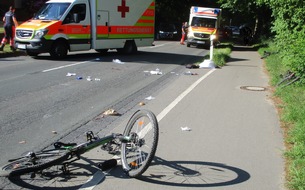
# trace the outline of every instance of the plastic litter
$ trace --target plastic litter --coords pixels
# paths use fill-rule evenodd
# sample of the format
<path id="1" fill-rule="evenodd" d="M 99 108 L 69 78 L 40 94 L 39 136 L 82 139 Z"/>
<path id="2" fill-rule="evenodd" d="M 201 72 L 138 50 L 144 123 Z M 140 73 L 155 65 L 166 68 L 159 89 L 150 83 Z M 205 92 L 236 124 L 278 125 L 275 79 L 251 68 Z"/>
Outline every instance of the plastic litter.
<path id="1" fill-rule="evenodd" d="M 154 97 L 150 96 L 144 99 L 149 100 L 151 100 L 156 99 Z"/>
<path id="2" fill-rule="evenodd" d="M 20 141 L 19 144 L 26 144 L 26 141 Z"/>
<path id="3" fill-rule="evenodd" d="M 101 79 L 99 78 L 95 78 L 95 81 L 101 81 Z"/>
<path id="4" fill-rule="evenodd" d="M 88 76 L 87 79 L 87 81 L 92 81 L 91 76 Z"/>
<path id="5" fill-rule="evenodd" d="M 146 73 L 150 73 L 152 75 L 162 75 L 163 74 L 161 70 L 158 68 L 155 70 L 147 71 L 143 71 Z"/>
<path id="6" fill-rule="evenodd" d="M 162 75 L 162 72 L 158 71 L 150 71 L 150 74 L 153 75 Z"/>
<path id="7" fill-rule="evenodd" d="M 140 102 L 139 104 L 140 106 L 144 106 L 146 104 L 144 102 Z"/>
<path id="8" fill-rule="evenodd" d="M 125 62 L 120 61 L 122 60 L 117 59 L 113 59 L 113 63 L 121 64 L 125 64 Z"/>
<path id="9" fill-rule="evenodd" d="M 80 75 L 79 77 L 78 75 L 77 80 L 82 80 L 83 79 Z"/>
<path id="10" fill-rule="evenodd" d="M 184 131 L 191 131 L 191 128 L 187 127 L 181 127 L 181 130 Z"/>
<path id="11" fill-rule="evenodd" d="M 77 74 L 75 73 L 67 73 L 66 77 L 67 75 L 68 77 L 71 76 L 75 76 Z"/>

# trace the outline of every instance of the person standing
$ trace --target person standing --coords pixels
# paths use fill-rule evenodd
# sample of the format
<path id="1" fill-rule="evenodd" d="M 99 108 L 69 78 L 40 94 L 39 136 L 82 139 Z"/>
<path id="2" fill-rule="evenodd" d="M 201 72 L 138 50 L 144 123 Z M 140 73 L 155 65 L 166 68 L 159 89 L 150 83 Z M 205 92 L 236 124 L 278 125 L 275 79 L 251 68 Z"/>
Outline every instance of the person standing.
<path id="1" fill-rule="evenodd" d="M 184 42 L 186 34 L 187 30 L 186 32 L 187 28 L 187 22 L 183 22 L 182 25 L 182 35 L 180 43 L 181 45 L 185 45 Z"/>
<path id="2" fill-rule="evenodd" d="M 0 51 L 3 51 L 4 46 L 6 45 L 7 41 L 10 41 L 10 47 L 12 51 L 15 51 L 14 44 L 13 28 L 14 26 L 17 27 L 18 25 L 18 23 L 16 19 L 14 14 L 15 12 L 15 8 L 12 6 L 10 6 L 9 11 L 5 13 L 4 18 L 3 16 L 4 28 L 4 36 L 1 42 Z"/>

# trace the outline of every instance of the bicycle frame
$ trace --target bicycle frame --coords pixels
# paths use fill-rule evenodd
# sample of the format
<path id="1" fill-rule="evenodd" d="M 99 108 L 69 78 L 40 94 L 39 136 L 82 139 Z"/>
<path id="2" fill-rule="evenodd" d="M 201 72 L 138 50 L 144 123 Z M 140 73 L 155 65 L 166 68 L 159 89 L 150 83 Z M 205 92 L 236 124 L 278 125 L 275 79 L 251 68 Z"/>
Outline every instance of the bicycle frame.
<path id="1" fill-rule="evenodd" d="M 47 149 L 36 152 L 30 152 L 26 155 L 8 161 L 9 163 L 1 167 L 0 176 L 13 176 L 22 175 L 28 173 L 42 172 L 44 170 L 56 165 L 61 165 L 64 173 L 69 172 L 68 167 L 69 164 L 77 160 L 81 159 L 80 155 L 100 146 L 102 150 L 108 151 L 109 154 L 118 155 L 120 154 L 123 169 L 129 177 L 139 177 L 149 166 L 156 152 L 158 140 L 158 123 L 155 115 L 150 110 L 137 110 L 130 118 L 123 133 L 124 134 L 112 134 L 101 138 L 95 137 L 92 131 L 86 132 L 87 142 L 78 144 L 74 143 L 70 143 L 54 142 L 54 149 Z M 105 161 L 102 165 L 98 164 L 99 169 L 105 169 L 104 165 L 108 167 L 110 162 Z"/>
<path id="2" fill-rule="evenodd" d="M 100 138 L 99 137 L 95 137 L 92 131 L 90 131 L 86 133 L 87 137 L 87 141 L 89 141 L 90 142 L 86 142 L 73 146 L 64 147 L 73 155 L 75 155 L 79 158 L 80 155 L 91 150 L 100 146 L 106 145 L 106 144 L 111 142 L 116 139 L 117 139 L 121 142 L 120 143 L 124 142 L 125 143 L 131 142 L 134 139 L 131 134 L 131 136 L 124 136 L 121 134 L 116 134 L 114 133 L 110 135 Z M 111 143 L 110 146 L 112 145 Z"/>

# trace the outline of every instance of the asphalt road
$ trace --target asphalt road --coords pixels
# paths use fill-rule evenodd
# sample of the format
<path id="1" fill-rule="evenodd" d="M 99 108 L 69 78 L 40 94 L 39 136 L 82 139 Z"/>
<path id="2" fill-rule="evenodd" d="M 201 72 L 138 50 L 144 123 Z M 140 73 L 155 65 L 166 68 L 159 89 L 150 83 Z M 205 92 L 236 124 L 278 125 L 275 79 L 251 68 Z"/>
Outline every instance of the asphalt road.
<path id="1" fill-rule="evenodd" d="M 72 175 L 66 176 L 55 176 L 43 179 L 39 177 L 33 180 L 28 176 L 24 176 L 11 182 L 1 177 L 3 189 L 87 189 L 182 189 L 195 187 L 209 189 L 283 189 L 283 161 L 281 155 L 283 149 L 281 132 L 276 111 L 269 97 L 270 91 L 245 90 L 241 87 L 268 87 L 268 78 L 263 71 L 262 62 L 257 53 L 247 50 L 233 52 L 231 62 L 221 69 L 204 69 L 190 70 L 199 75 L 184 75 L 185 69 L 184 64 L 193 63 L 201 60 L 206 50 L 181 46 L 176 42 L 162 41 L 152 47 L 142 48 L 137 56 L 124 56 L 113 53 L 103 56 L 95 53 L 70 55 L 66 61 L 53 61 L 44 56 L 36 60 L 26 57 L 9 58 L 0 61 L 0 75 L 1 101 L 0 105 L 1 147 L 1 164 L 7 159 L 29 150 L 43 148 L 58 140 L 79 142 L 85 139 L 83 133 L 90 129 L 101 136 L 113 132 L 122 132 L 129 116 L 138 108 L 141 100 L 147 104 L 143 107 L 152 110 L 158 117 L 160 128 L 160 140 L 154 164 L 144 174 L 142 180 L 130 179 L 117 167 L 107 172 L 101 172 L 95 168 L 96 163 L 112 157 L 98 149 L 87 153 L 73 166 Z M 108 108 L 115 108 L 122 116 L 101 118 L 100 114 Z M 152 75 L 145 73 L 158 68 L 162 71 L 163 75 Z M 120 59 L 124 64 L 113 63 L 112 59 Z M 75 76 L 67 77 L 68 72 L 77 74 Z M 76 80 L 76 76 L 83 76 L 84 80 Z M 181 131 L 186 126 L 192 131 Z M 151 95 L 154 100 L 144 100 Z M 93 81 L 85 80 L 90 75 Z"/>

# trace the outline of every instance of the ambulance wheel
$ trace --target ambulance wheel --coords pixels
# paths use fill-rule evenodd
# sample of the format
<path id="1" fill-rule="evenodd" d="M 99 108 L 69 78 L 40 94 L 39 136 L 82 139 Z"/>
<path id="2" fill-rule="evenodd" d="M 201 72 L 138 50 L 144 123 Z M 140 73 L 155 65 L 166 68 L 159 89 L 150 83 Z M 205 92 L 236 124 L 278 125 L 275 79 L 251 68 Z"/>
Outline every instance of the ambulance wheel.
<path id="1" fill-rule="evenodd" d="M 137 47 L 134 41 L 126 41 L 125 46 L 124 44 L 124 48 L 120 49 L 117 49 L 117 50 L 119 53 L 130 54 L 137 52 Z"/>
<path id="2" fill-rule="evenodd" d="M 50 51 L 50 54 L 52 58 L 57 59 L 61 59 L 67 56 L 68 50 L 68 48 L 65 42 L 61 40 L 60 41 L 56 41 L 53 45 Z"/>

